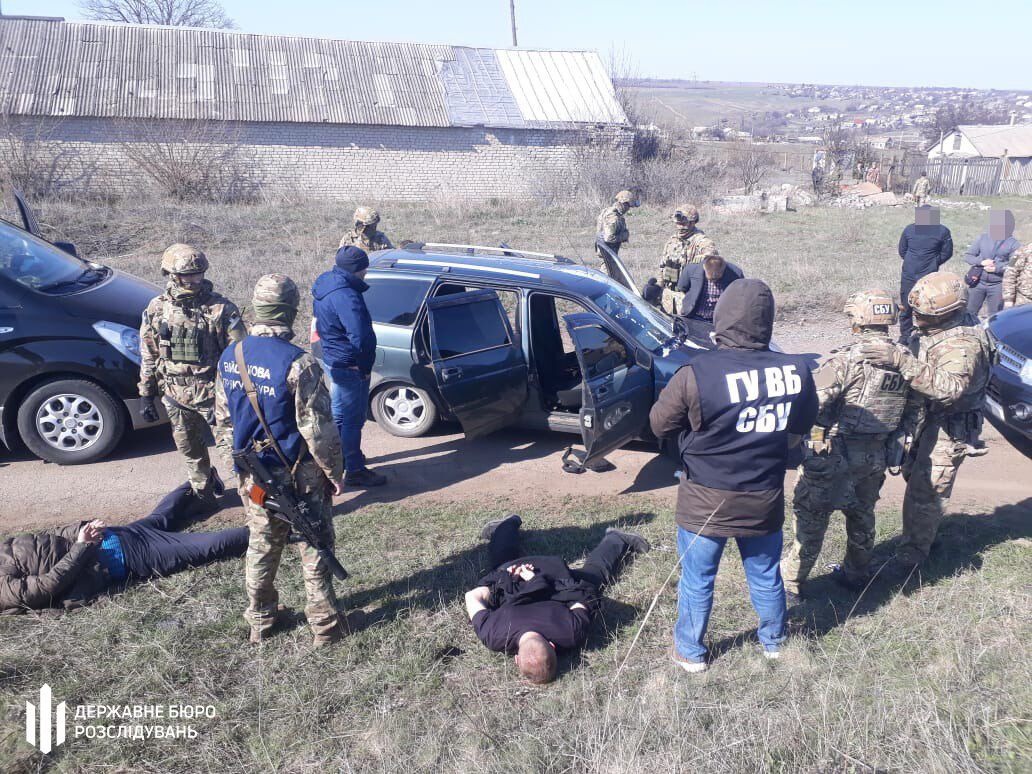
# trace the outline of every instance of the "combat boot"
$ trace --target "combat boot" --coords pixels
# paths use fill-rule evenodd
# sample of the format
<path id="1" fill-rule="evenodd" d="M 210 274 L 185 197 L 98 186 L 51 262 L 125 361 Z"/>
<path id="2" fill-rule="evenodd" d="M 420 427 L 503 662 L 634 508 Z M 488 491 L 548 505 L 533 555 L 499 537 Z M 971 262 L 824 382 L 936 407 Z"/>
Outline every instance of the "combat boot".
<path id="1" fill-rule="evenodd" d="M 316 634 L 313 639 L 313 647 L 322 648 L 339 642 L 347 636 L 361 630 L 367 624 L 367 617 L 364 611 L 358 609 L 338 618 L 338 622 L 330 629 L 325 632 Z"/>
<path id="2" fill-rule="evenodd" d="M 248 640 L 250 644 L 257 645 L 273 636 L 293 614 L 293 610 L 282 604 L 278 604 L 274 614 L 274 620 L 271 626 L 265 629 L 260 629 L 252 626 L 250 628 Z"/>

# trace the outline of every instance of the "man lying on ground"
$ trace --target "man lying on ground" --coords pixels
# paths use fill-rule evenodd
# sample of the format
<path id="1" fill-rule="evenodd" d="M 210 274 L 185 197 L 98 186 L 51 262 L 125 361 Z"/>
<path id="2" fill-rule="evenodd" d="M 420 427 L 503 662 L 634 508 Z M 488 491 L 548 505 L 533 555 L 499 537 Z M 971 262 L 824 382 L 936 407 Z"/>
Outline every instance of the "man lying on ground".
<path id="1" fill-rule="evenodd" d="M 513 515 L 486 524 L 480 536 L 488 540 L 492 571 L 480 579 L 477 586 L 465 595 L 467 611 L 477 635 L 489 650 L 513 654 L 520 673 L 532 683 L 543 684 L 555 679 L 557 671 L 557 649 L 576 649 L 585 643 L 592 618 L 599 606 L 603 587 L 613 580 L 625 558 L 630 554 L 643 553 L 650 549 L 649 543 L 637 534 L 609 528 L 601 542 L 591 553 L 581 569 L 573 570 L 558 556 L 530 556 L 518 558 L 520 517 Z"/>
<path id="2" fill-rule="evenodd" d="M 205 507 L 194 494 L 190 484 L 184 483 L 163 499 L 149 516 L 125 526 L 108 527 L 100 520 L 79 522 L 44 532 L 16 536 L 0 544 L 0 614 L 12 614 L 50 607 L 76 608 L 87 604 L 104 591 L 131 581 L 166 575 L 222 559 L 243 556 L 248 544 L 248 528 L 238 528 L 209 533 L 182 533 L 176 532 L 204 513 Z"/>

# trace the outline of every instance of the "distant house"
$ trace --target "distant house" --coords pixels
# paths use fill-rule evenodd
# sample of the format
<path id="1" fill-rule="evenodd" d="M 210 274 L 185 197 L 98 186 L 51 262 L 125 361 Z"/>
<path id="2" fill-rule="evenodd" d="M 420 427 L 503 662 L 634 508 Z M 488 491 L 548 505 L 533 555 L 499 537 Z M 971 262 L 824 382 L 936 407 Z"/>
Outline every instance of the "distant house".
<path id="1" fill-rule="evenodd" d="M 453 196 L 465 199 L 535 195 L 536 178 L 577 162 L 585 144 L 605 145 L 629 156 L 634 135 L 597 52 L 516 50 L 259 35 L 223 30 L 66 22 L 60 19 L 0 17 L 0 112 L 17 133 L 33 132 L 58 149 L 76 150 L 97 160 L 87 185 L 105 193 L 132 194 L 148 181 L 133 153 L 158 135 L 164 144 L 222 143 L 246 149 L 266 191 L 343 199 L 414 200 Z"/>
<path id="2" fill-rule="evenodd" d="M 928 160 L 943 159 L 1000 159 L 998 193 L 1032 195 L 1032 125 L 1018 124 L 1014 125 L 960 125 L 928 149 Z"/>
<path id="3" fill-rule="evenodd" d="M 947 157 L 969 157 L 1025 159 L 1032 158 L 1032 125 L 961 125 L 930 147 L 928 151 L 928 158 Z"/>

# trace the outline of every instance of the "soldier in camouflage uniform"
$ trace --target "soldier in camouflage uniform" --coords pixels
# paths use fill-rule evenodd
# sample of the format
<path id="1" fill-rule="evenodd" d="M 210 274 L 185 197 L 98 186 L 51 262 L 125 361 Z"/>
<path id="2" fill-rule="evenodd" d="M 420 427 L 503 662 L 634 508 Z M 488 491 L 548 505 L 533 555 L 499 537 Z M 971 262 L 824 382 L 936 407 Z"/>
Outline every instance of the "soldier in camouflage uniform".
<path id="1" fill-rule="evenodd" d="M 356 246 L 368 252 L 394 248 L 393 245 L 386 235 L 376 228 L 380 221 L 380 215 L 375 209 L 365 206 L 359 206 L 353 214 L 354 227 L 345 232 L 340 241 L 339 247 Z"/>
<path id="2" fill-rule="evenodd" d="M 625 215 L 631 208 L 641 206 L 637 196 L 632 191 L 624 190 L 615 195 L 614 204 L 604 209 L 597 218 L 597 238 L 603 242 L 615 253 L 619 253 L 621 246 L 629 240 L 629 232 L 626 225 Z"/>
<path id="3" fill-rule="evenodd" d="M 817 420 L 811 432 L 810 456 L 806 458 L 794 493 L 794 543 L 780 565 L 787 593 L 797 595 L 817 560 L 832 511 L 842 509 L 846 519 L 847 547 L 844 562 L 832 577 L 842 585 L 853 590 L 863 589 L 869 578 L 869 566 L 875 538 L 875 510 L 887 469 L 887 442 L 903 423 L 909 392 L 905 381 L 898 372 L 875 367 L 861 359 L 860 348 L 869 341 L 891 343 L 889 327 L 898 321 L 898 309 L 891 294 L 881 289 L 853 293 L 843 309 L 849 318 L 856 341 L 832 354 L 813 375 L 821 404 Z M 916 405 L 911 401 L 905 424 L 912 426 Z"/>
<path id="4" fill-rule="evenodd" d="M 269 447 L 259 454 L 268 469 L 286 486 L 292 486 L 314 514 L 319 515 L 331 545 L 333 536 L 332 494 L 342 494 L 343 463 L 339 435 L 331 413 L 330 398 L 316 359 L 290 342 L 300 298 L 294 281 L 281 273 L 263 276 L 255 286 L 253 303 L 256 319 L 241 349 L 265 421 L 278 437 L 274 440 L 291 467 L 285 467 L 275 448 Z M 290 526 L 250 499 L 251 477 L 242 474 L 239 487 L 251 535 L 245 561 L 245 584 L 250 603 L 243 616 L 250 626 L 250 641 L 258 644 L 277 624 L 278 596 L 274 583 L 282 553 L 290 535 Z M 267 439 L 241 382 L 234 343 L 222 353 L 215 405 L 217 433 L 236 449 Z M 340 615 L 330 572 L 314 547 L 303 541 L 298 543 L 307 597 L 305 613 L 317 647 L 338 641 L 347 632 L 348 623 Z"/>
<path id="5" fill-rule="evenodd" d="M 660 283 L 663 288 L 661 308 L 668 313 L 674 315 L 680 314 L 684 293 L 677 291 L 676 286 L 686 264 L 701 263 L 706 255 L 716 254 L 716 248 L 712 241 L 698 228 L 699 214 L 698 209 L 692 205 L 682 205 L 671 215 L 676 227 L 676 233 L 668 240 L 664 246 L 660 263 Z"/>
<path id="6" fill-rule="evenodd" d="M 930 198 L 932 187 L 930 180 L 927 177 L 925 172 L 922 172 L 920 176 L 915 182 L 912 190 L 912 194 L 915 200 L 916 206 L 923 206 L 928 204 Z"/>
<path id="7" fill-rule="evenodd" d="M 1004 308 L 1032 304 L 1032 245 L 1026 245 L 1013 253 L 1009 264 L 1004 272 L 1002 283 L 1002 289 Z"/>
<path id="8" fill-rule="evenodd" d="M 919 279 L 909 296 L 918 333 L 912 340 L 910 349 L 879 340 L 866 341 L 861 348 L 861 356 L 873 365 L 897 370 L 909 384 L 912 391 L 924 399 L 924 416 L 915 435 L 916 453 L 903 465 L 907 485 L 903 505 L 903 537 L 895 558 L 895 566 L 886 571 L 890 577 L 905 575 L 926 559 L 948 504 L 957 471 L 966 456 L 980 453 L 976 444 L 982 423 L 982 407 L 991 372 L 992 346 L 983 330 L 966 310 L 968 287 L 960 276 L 947 272 L 936 272 Z"/>
<path id="9" fill-rule="evenodd" d="M 165 292 L 151 301 L 142 315 L 139 395 L 143 398 L 141 413 L 148 422 L 159 419 L 155 401 L 160 395 L 170 420 L 175 444 L 186 460 L 190 483 L 196 495 L 209 502 L 222 491 L 222 483 L 211 463 L 207 444 L 211 435 L 218 357 L 231 340 L 240 340 L 246 333 L 237 306 L 213 290 L 212 283 L 204 277 L 210 263 L 201 251 L 186 244 L 173 244 L 162 255 L 161 269 L 168 280 Z M 222 448 L 227 460 L 229 448 Z"/>

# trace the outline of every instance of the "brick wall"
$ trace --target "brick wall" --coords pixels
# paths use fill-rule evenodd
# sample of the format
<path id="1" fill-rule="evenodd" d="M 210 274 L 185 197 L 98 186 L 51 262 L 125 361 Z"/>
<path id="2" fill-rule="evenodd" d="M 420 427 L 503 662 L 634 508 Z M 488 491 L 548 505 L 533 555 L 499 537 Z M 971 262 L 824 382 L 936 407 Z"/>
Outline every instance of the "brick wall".
<path id="1" fill-rule="evenodd" d="M 55 154 L 80 154 L 88 170 L 77 178 L 72 187 L 124 196 L 153 185 L 134 158 L 158 139 L 180 143 L 237 145 L 265 192 L 346 199 L 423 200 L 452 195 L 467 200 L 531 195 L 543 176 L 562 179 L 563 172 L 582 158 L 585 143 L 610 145 L 620 153 L 630 153 L 631 132 L 620 127 L 599 127 L 581 131 L 544 129 L 522 130 L 473 128 L 434 128 L 314 124 L 222 122 L 205 124 L 184 121 L 138 122 L 114 119 L 59 118 L 21 118 L 11 122 L 22 135 L 35 137 Z"/>

